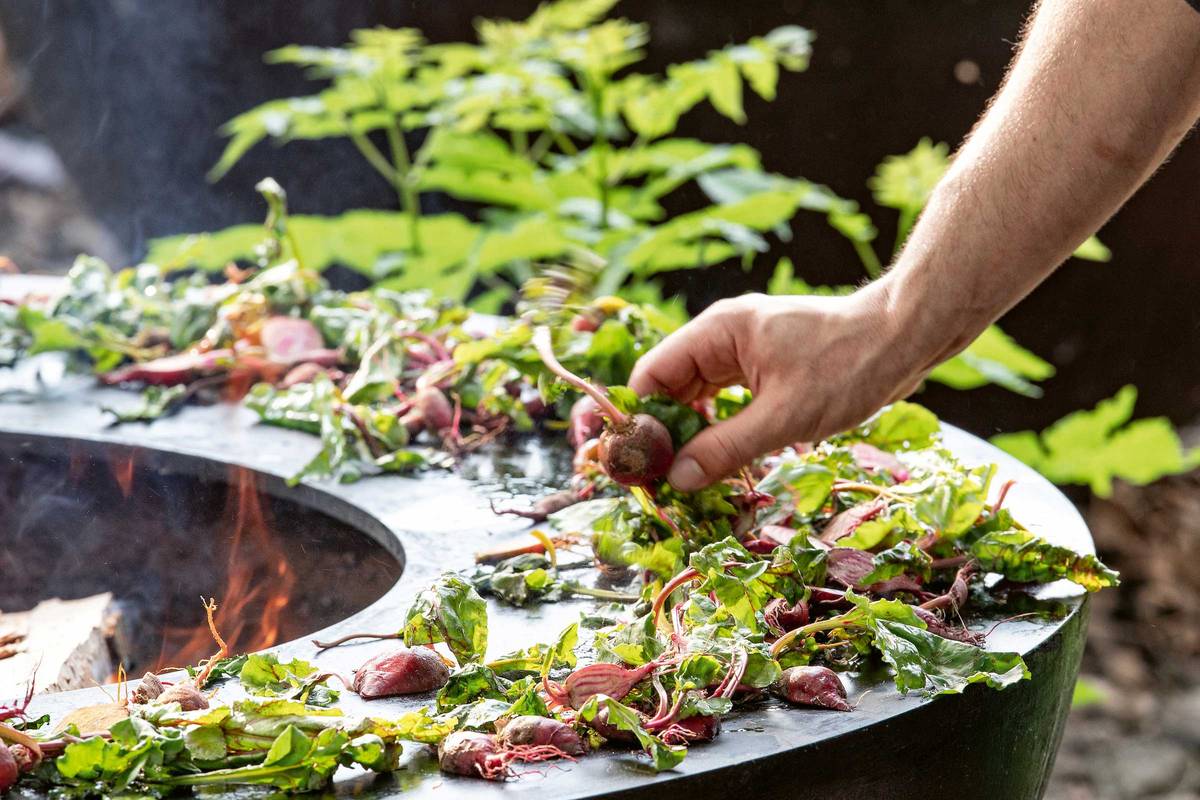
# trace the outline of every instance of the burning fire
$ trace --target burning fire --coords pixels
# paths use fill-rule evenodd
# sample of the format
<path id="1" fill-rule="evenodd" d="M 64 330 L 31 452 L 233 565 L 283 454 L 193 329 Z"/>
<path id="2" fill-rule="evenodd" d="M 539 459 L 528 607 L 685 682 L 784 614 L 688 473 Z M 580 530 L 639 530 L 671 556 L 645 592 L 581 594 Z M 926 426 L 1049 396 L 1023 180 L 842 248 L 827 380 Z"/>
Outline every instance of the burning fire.
<path id="1" fill-rule="evenodd" d="M 273 535 L 253 473 L 243 467 L 233 467 L 231 473 L 231 495 L 224 517 L 232 522 L 233 527 L 228 540 L 226 585 L 212 592 L 220 603 L 214 621 L 233 652 L 250 652 L 274 645 L 279 639 L 281 617 L 289 602 L 296 579 L 277 536 Z M 155 670 L 193 664 L 211 655 L 215 646 L 207 624 L 203 622 L 192 628 L 165 628 L 164 641 Z"/>

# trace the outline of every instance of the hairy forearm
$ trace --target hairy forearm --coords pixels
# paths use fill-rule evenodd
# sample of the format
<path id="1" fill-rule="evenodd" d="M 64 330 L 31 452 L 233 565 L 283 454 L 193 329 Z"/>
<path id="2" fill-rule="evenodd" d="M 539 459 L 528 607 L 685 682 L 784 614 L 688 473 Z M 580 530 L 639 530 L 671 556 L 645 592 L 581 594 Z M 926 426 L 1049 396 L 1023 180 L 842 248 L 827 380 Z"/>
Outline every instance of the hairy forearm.
<path id="1" fill-rule="evenodd" d="M 925 370 L 966 346 L 979 332 L 1027 294 L 1126 201 L 1168 155 L 1200 114 L 1200 15 L 1181 0 L 1043 0 L 1003 88 L 941 182 L 892 270 L 866 291 L 887 309 L 910 359 Z"/>

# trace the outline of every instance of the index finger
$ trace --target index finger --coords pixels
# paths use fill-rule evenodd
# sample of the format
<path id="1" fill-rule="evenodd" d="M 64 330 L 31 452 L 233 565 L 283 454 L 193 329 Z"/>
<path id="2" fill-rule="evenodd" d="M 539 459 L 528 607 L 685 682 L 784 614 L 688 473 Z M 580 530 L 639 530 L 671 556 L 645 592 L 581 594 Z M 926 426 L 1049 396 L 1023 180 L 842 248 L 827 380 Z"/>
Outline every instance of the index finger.
<path id="1" fill-rule="evenodd" d="M 728 385 L 741 381 L 741 372 L 732 343 L 719 326 L 703 316 L 687 324 L 671 334 L 636 363 L 628 384 L 638 395 L 665 394 L 681 402 L 690 403 L 711 387 Z"/>

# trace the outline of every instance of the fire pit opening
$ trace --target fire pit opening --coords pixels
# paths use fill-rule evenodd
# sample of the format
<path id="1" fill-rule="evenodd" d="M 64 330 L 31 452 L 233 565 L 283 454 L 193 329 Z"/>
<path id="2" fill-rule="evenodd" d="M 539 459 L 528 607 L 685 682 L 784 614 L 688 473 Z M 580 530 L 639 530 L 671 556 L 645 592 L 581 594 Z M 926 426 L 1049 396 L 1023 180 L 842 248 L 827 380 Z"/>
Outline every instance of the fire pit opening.
<path id="1" fill-rule="evenodd" d="M 381 597 L 400 577 L 402 561 L 362 531 L 311 507 L 263 492 L 263 478 L 245 469 L 205 463 L 204 469 L 165 467 L 163 454 L 52 439 L 8 440 L 0 440 L 0 612 L 24 612 L 51 598 L 76 599 L 111 592 L 108 645 L 112 661 L 135 675 L 146 670 L 193 663 L 213 652 L 201 598 L 216 598 L 218 628 L 235 652 L 251 651 L 302 636 L 347 617 Z"/>

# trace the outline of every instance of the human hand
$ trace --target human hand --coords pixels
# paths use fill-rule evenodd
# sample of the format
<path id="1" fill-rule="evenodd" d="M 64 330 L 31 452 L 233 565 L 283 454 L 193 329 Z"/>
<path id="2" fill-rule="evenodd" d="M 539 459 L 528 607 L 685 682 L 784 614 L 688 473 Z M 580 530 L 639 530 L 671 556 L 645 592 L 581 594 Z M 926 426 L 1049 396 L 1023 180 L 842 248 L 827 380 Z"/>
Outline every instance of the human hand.
<path id="1" fill-rule="evenodd" d="M 754 399 L 742 412 L 701 432 L 678 452 L 668 479 L 680 491 L 692 491 L 716 481 L 763 454 L 793 443 L 819 440 L 860 423 L 885 404 L 911 393 L 931 366 L 911 340 L 907 342 L 887 301 L 886 292 L 873 286 L 847 297 L 777 297 L 750 295 L 720 301 L 668 337 L 637 363 L 629 383 L 640 396 L 661 393 L 686 403 L 712 396 L 722 387 L 740 384 L 750 389 Z"/>

